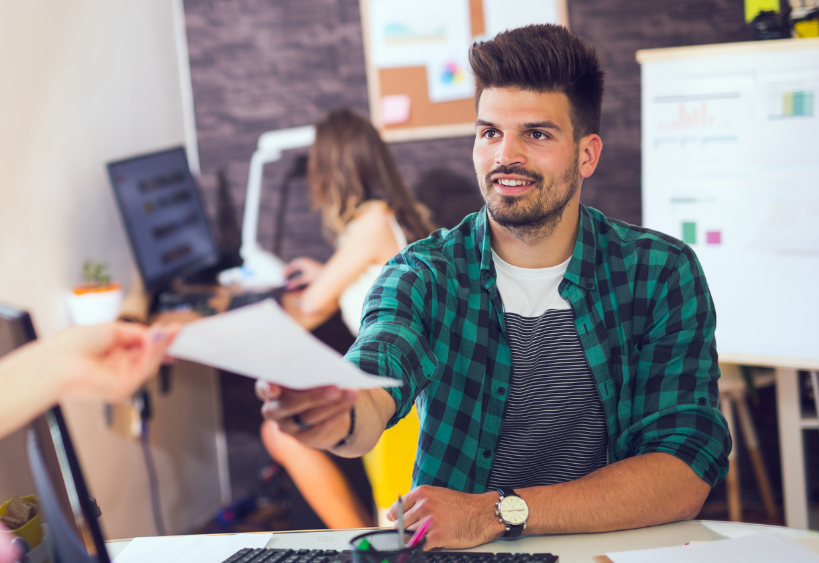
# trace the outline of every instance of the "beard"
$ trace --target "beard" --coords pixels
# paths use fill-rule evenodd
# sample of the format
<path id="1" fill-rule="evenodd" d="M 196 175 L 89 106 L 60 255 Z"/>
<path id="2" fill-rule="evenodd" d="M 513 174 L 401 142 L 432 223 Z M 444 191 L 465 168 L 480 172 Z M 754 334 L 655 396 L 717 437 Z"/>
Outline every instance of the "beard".
<path id="1" fill-rule="evenodd" d="M 576 154 L 573 162 L 559 177 L 555 177 L 547 184 L 542 174 L 528 170 L 521 166 L 508 166 L 500 165 L 487 174 L 481 183 L 481 190 L 487 206 L 488 213 L 497 224 L 510 230 L 517 238 L 540 239 L 550 236 L 562 219 L 564 210 L 578 189 L 580 176 L 578 159 Z M 505 196 L 496 193 L 490 177 L 496 174 L 506 174 L 522 176 L 535 183 L 523 196 Z"/>

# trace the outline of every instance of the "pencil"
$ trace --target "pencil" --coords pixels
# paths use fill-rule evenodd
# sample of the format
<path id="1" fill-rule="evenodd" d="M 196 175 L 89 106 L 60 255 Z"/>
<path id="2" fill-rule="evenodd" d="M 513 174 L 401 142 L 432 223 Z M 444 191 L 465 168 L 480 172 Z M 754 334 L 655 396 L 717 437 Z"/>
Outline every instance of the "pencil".
<path id="1" fill-rule="evenodd" d="M 399 549 L 405 549 L 404 528 L 404 522 L 403 499 L 399 493 L 397 504 L 398 517 L 397 519 L 398 523 Z"/>

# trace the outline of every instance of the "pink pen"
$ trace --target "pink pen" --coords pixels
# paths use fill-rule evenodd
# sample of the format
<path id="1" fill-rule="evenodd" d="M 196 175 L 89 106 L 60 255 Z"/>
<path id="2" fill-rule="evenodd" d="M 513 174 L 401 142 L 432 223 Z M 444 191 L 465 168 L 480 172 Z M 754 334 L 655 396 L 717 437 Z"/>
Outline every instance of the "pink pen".
<path id="1" fill-rule="evenodd" d="M 409 541 L 407 545 L 408 548 L 414 547 L 418 543 L 419 543 L 424 536 L 427 532 L 429 528 L 431 519 L 427 518 L 417 530 L 414 534 Z"/>

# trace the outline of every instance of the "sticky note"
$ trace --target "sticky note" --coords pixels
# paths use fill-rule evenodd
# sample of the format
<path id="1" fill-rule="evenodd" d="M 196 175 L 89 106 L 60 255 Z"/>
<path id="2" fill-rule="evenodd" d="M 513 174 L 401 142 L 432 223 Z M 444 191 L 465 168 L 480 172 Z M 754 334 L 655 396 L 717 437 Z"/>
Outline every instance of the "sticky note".
<path id="1" fill-rule="evenodd" d="M 404 123 L 409 121 L 411 101 L 408 95 L 401 94 L 399 95 L 391 95 L 383 96 L 381 100 L 381 112 L 382 124 L 387 125 Z"/>

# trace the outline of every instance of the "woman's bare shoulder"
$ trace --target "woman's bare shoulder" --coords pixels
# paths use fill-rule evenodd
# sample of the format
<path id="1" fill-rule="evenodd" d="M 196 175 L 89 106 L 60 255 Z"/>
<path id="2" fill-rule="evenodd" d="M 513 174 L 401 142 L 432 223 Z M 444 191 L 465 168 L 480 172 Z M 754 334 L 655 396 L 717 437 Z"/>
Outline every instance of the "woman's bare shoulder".
<path id="1" fill-rule="evenodd" d="M 351 235 L 355 232 L 365 232 L 369 234 L 376 232 L 385 232 L 391 230 L 389 219 L 395 215 L 383 200 L 371 200 L 360 205 L 356 211 L 355 217 L 348 225 L 347 233 Z"/>

